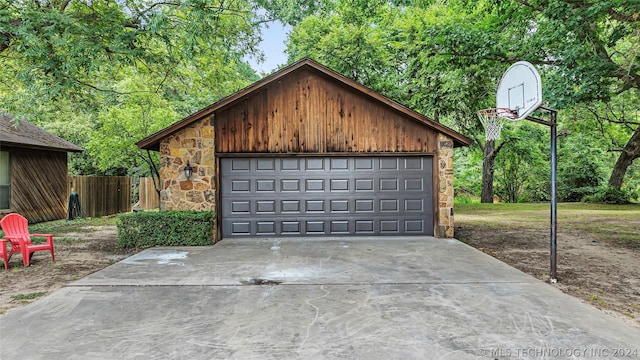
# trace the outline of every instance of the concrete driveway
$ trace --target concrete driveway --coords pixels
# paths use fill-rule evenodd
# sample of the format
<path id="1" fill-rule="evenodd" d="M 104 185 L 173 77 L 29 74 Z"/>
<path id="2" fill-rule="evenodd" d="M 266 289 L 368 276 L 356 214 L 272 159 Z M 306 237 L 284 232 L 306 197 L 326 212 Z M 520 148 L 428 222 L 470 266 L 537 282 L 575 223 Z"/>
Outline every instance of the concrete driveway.
<path id="1" fill-rule="evenodd" d="M 225 240 L 212 247 L 159 248 L 147 250 L 80 280 L 34 303 L 0 317 L 0 358 L 57 359 L 470 359 L 605 359 L 640 359 L 640 330 L 573 298 L 458 241 L 420 237 L 396 239 L 375 237 L 347 239 L 312 238 L 300 239 Z"/>

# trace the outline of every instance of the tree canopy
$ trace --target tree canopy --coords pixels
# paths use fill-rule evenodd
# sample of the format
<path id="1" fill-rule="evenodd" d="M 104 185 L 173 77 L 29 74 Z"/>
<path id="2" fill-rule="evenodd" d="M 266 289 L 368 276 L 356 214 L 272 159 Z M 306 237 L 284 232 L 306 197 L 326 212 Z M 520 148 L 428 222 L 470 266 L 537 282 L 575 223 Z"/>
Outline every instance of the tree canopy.
<path id="1" fill-rule="evenodd" d="M 589 139 L 593 144 L 581 145 L 601 150 L 600 157 L 610 164 L 609 184 L 619 189 L 624 183 L 623 179 L 634 159 L 640 157 L 640 128 L 638 120 L 640 66 L 638 52 L 640 48 L 640 1 L 614 1 L 580 2 L 568 0 L 543 0 L 479 1 L 453 0 L 445 2 L 435 0 L 366 2 L 339 0 L 317 1 L 293 17 L 294 1 L 275 1 L 275 10 L 287 13 L 294 26 L 288 45 L 290 60 L 310 56 L 330 65 L 339 71 L 439 121 L 443 122 L 473 137 L 484 152 L 489 183 L 493 183 L 494 159 L 504 146 L 514 141 L 521 142 L 517 147 L 509 146 L 512 152 L 522 147 L 535 149 L 536 138 L 527 133 L 506 131 L 500 144 L 484 143 L 481 126 L 475 115 L 476 110 L 495 106 L 495 90 L 500 76 L 512 62 L 526 60 L 536 65 L 544 80 L 544 99 L 552 107 L 561 110 L 561 129 L 566 127 L 567 143 Z M 502 177 L 507 165 L 501 160 L 498 165 Z M 638 180 L 633 180 L 633 188 L 638 189 Z M 617 154 L 617 160 L 610 157 L 611 153 Z"/>
<path id="2" fill-rule="evenodd" d="M 86 152 L 72 158 L 72 172 L 122 174 L 143 172 L 135 142 L 257 79 L 255 73 L 243 59 L 246 54 L 256 54 L 256 45 L 260 38 L 257 25 L 262 19 L 256 15 L 255 6 L 248 1 L 167 1 L 132 0 L 124 1 L 98 0 L 72 0 L 26 1 L 0 0 L 0 82 L 4 85 L 0 91 L 0 110 L 14 114 L 18 118 L 29 119 L 86 147 Z"/>
<path id="3" fill-rule="evenodd" d="M 582 189 L 580 193 L 563 193 L 566 199 L 576 199 L 606 185 L 640 192 L 640 167 L 636 160 L 640 155 L 640 0 L 575 1 L 571 0 L 415 0 L 168 0 L 0 0 L 0 110 L 34 122 L 87 148 L 85 154 L 72 158 L 72 170 L 79 173 L 144 174 L 143 159 L 134 142 L 258 79 L 255 73 L 243 59 L 248 55 L 258 57 L 259 24 L 276 19 L 293 26 L 287 49 L 290 62 L 307 55 L 359 82 L 476 139 L 474 148 L 462 150 L 457 186 L 476 194 L 481 183 L 486 200 L 492 200 L 495 171 L 496 193 L 511 200 L 543 200 L 549 196 L 543 169 L 548 160 L 543 130 L 529 124 L 509 124 L 500 142 L 486 142 L 475 111 L 495 105 L 495 88 L 502 73 L 515 61 L 526 60 L 536 65 L 543 78 L 544 100 L 560 111 L 560 155 L 579 167 L 560 163 L 560 181 L 564 189 Z M 484 160 L 483 175 L 477 170 L 478 159 Z M 580 176 L 583 171 L 594 176 Z"/>

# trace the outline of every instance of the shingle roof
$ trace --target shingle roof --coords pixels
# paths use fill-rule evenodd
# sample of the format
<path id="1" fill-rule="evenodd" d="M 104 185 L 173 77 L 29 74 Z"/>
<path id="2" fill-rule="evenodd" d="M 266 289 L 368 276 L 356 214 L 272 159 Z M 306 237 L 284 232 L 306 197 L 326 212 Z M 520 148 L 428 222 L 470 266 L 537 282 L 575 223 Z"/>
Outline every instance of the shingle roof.
<path id="1" fill-rule="evenodd" d="M 18 126 L 16 127 L 13 121 L 13 116 L 5 114 L 0 114 L 0 146 L 10 146 L 47 149 L 57 151 L 82 152 L 83 149 L 71 143 L 40 128 L 27 121 L 23 120 L 18 120 Z"/>

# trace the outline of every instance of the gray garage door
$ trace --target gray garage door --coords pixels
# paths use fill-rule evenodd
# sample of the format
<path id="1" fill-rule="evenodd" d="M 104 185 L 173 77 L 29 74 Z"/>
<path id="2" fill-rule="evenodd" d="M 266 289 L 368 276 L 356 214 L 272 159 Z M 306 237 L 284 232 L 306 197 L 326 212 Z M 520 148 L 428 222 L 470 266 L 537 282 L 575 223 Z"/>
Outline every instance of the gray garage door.
<path id="1" fill-rule="evenodd" d="M 221 191 L 222 229 L 223 237 L 240 236 L 349 235 L 372 235 L 433 234 L 432 177 L 432 157 L 301 157 L 297 158 L 221 158 Z"/>

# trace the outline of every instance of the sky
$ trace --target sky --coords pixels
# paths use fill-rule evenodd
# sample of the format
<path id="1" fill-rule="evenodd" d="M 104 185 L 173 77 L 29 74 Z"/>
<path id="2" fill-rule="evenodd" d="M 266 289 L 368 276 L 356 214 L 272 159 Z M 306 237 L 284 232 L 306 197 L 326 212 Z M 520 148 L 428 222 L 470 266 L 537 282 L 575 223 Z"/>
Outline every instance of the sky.
<path id="1" fill-rule="evenodd" d="M 263 73 L 269 74 L 278 68 L 278 66 L 286 63 L 287 57 L 285 53 L 285 41 L 287 36 L 287 32 L 291 31 L 291 27 L 287 25 L 286 27 L 278 21 L 273 22 L 268 24 L 268 29 L 264 23 L 262 27 L 263 40 L 259 46 L 260 50 L 265 54 L 265 62 L 258 64 L 254 58 L 248 58 L 247 60 L 252 67 L 259 75 Z"/>

